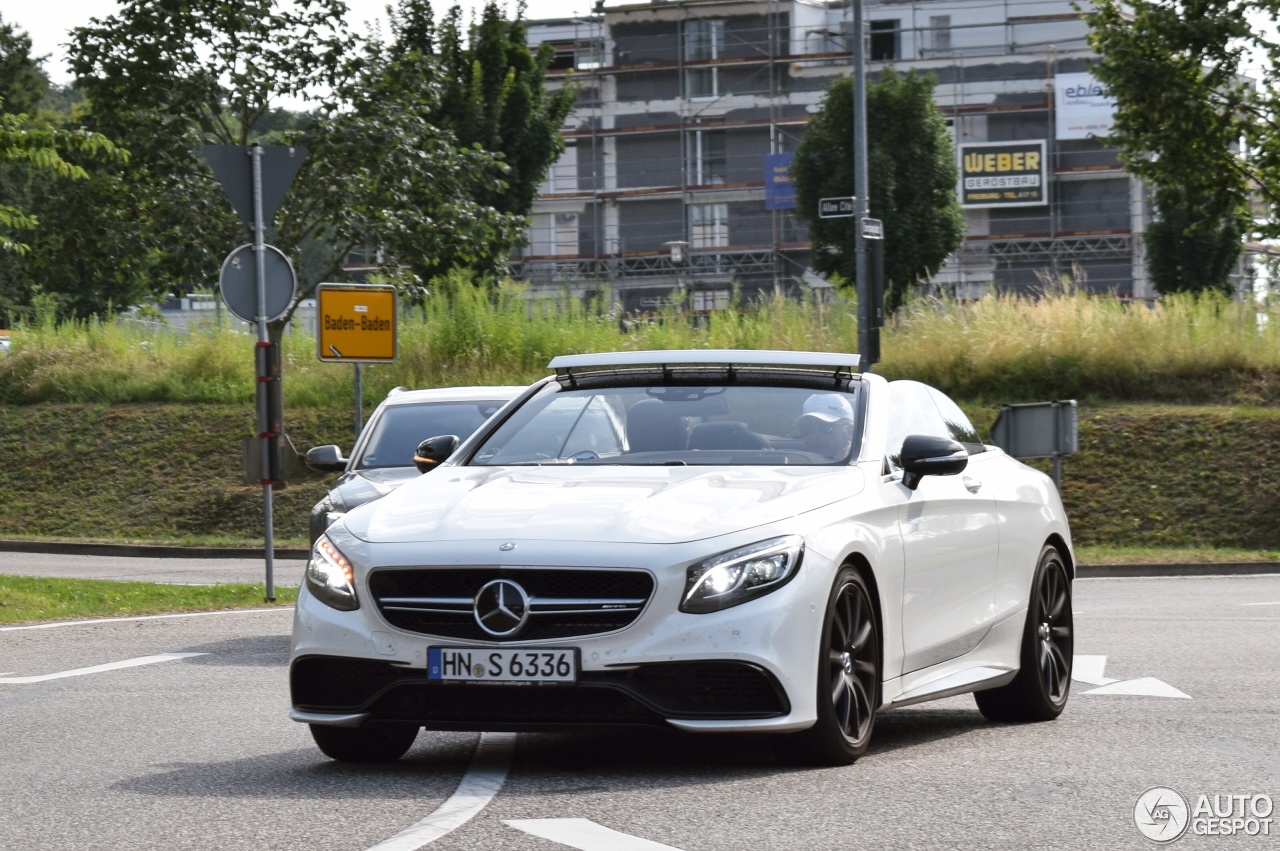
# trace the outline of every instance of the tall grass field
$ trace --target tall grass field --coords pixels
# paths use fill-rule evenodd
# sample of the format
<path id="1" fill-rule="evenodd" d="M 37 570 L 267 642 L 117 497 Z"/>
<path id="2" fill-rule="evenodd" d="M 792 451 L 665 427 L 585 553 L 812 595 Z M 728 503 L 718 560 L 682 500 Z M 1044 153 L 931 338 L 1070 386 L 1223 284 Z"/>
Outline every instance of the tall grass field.
<path id="1" fill-rule="evenodd" d="M 1068 293 L 1034 299 L 997 295 L 966 303 L 918 299 L 902 310 L 882 332 L 883 359 L 874 370 L 889 378 L 911 378 L 934 384 L 962 401 L 988 404 L 1071 398 L 1090 401 L 1271 405 L 1280 400 L 1280 318 L 1269 317 L 1263 307 L 1215 296 L 1167 297 L 1154 306 Z M 546 364 L 554 355 L 601 351 L 697 348 L 857 351 L 856 306 L 850 297 L 794 299 L 779 295 L 743 310 L 721 310 L 695 319 L 674 310 L 640 320 L 612 315 L 600 305 L 573 298 L 530 300 L 517 285 L 502 286 L 494 294 L 465 284 L 405 311 L 400 321 L 397 362 L 364 368 L 363 391 L 366 404 L 377 403 L 390 388 L 530 382 L 546 374 Z M 248 326 L 228 324 L 180 334 L 111 321 L 60 322 L 39 314 L 28 326 L 13 329 L 11 354 L 0 358 L 0 404 L 181 402 L 186 403 L 251 403 L 254 397 L 253 332 Z M 312 333 L 296 329 L 283 340 L 283 384 L 286 408 L 327 407 L 353 398 L 354 370 L 318 361 Z"/>

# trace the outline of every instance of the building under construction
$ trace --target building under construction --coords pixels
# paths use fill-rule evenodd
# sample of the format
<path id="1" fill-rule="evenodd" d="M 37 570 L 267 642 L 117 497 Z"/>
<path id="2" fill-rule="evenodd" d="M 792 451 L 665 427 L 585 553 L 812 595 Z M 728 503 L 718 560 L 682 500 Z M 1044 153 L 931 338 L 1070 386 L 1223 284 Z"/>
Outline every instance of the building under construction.
<path id="1" fill-rule="evenodd" d="M 745 299 L 778 288 L 791 292 L 830 286 L 811 271 L 808 229 L 797 216 L 785 169 L 832 80 L 853 70 L 851 4 L 805 0 L 657 0 L 647 4 L 597 5 L 592 16 L 528 22 L 531 44 L 552 43 L 558 52 L 548 85 L 576 84 L 578 101 L 565 130 L 566 152 L 553 168 L 534 210 L 528 244 L 512 265 L 514 275 L 539 289 L 609 294 L 625 311 L 652 311 L 681 289 L 695 311 L 726 306 L 737 288 Z M 935 288 L 967 299 L 992 291 L 1034 292 L 1068 275 L 1089 291 L 1136 298 L 1152 296 L 1141 252 L 1149 205 L 1143 184 L 1126 173 L 1104 137 L 1111 113 L 1104 93 L 1088 75 L 1087 25 L 1070 0 L 916 0 L 904 2 L 865 1 L 869 80 L 887 66 L 930 72 L 937 80 L 935 97 L 948 121 L 961 161 L 960 193 L 969 235 L 932 283 Z"/>

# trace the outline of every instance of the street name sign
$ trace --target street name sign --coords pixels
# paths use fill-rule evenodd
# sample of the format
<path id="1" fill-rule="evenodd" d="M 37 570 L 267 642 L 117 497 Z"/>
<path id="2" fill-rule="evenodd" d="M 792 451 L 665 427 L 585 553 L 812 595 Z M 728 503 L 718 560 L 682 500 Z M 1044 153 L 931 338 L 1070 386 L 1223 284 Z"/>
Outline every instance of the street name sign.
<path id="1" fill-rule="evenodd" d="M 819 208 L 819 218 L 850 217 L 854 215 L 854 196 L 836 197 L 820 199 Z"/>

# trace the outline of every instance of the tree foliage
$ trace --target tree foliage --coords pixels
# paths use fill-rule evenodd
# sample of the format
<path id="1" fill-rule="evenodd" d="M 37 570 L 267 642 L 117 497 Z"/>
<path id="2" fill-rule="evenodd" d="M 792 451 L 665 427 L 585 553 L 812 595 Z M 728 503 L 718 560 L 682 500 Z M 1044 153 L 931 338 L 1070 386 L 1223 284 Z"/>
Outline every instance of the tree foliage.
<path id="1" fill-rule="evenodd" d="M 546 72 L 555 54 L 552 45 L 543 43 L 535 54 L 529 50 L 521 13 L 509 20 L 495 0 L 488 0 L 468 41 L 460 7 L 452 7 L 437 28 L 429 0 L 403 0 L 390 12 L 394 37 L 388 53 L 387 73 L 395 75 L 426 60 L 439 66 L 439 96 L 426 115 L 428 122 L 451 133 L 460 147 L 481 149 L 499 154 L 509 169 L 502 184 L 492 184 L 478 192 L 474 199 L 499 211 L 523 217 L 529 212 L 549 169 L 565 148 L 559 131 L 572 108 L 576 92 L 570 85 L 549 93 L 544 85 Z M 495 264 L 481 264 L 491 270 Z"/>
<path id="2" fill-rule="evenodd" d="M 941 114 L 933 99 L 933 76 L 914 72 L 903 75 L 888 67 L 867 89 L 869 216 L 883 220 L 886 310 L 895 310 L 905 300 L 911 286 L 935 274 L 948 255 L 961 245 L 965 232 L 965 222 L 955 194 L 957 175 L 954 149 Z M 790 169 L 797 196 L 797 214 L 810 225 L 814 267 L 823 274 L 838 274 L 848 283 L 855 281 L 854 218 L 818 219 L 819 198 L 853 195 L 853 80 L 847 76 L 832 83 L 816 116 L 810 122 Z"/>
<path id="3" fill-rule="evenodd" d="M 1100 56 L 1092 71 L 1118 101 L 1112 135 L 1130 171 L 1193 200 L 1199 213 L 1188 224 L 1214 232 L 1230 226 L 1250 207 L 1251 194 L 1258 193 L 1272 213 L 1255 224 L 1260 235 L 1280 237 L 1280 223 L 1273 212 L 1280 201 L 1280 48 L 1273 36 L 1280 4 L 1277 0 L 1100 0 L 1090 21 L 1090 42 Z M 1260 59 L 1267 68 L 1255 80 L 1245 75 L 1249 65 Z"/>
<path id="4" fill-rule="evenodd" d="M 446 99 L 447 65 L 438 53 L 407 43 L 408 29 L 398 28 L 392 45 L 354 35 L 345 28 L 343 0 L 185 0 L 181 3 L 123 0 L 116 14 L 73 31 L 70 55 L 78 86 L 86 95 L 85 122 L 132 152 L 128 166 L 116 175 L 119 197 L 109 199 L 105 177 L 94 207 L 77 198 L 80 211 L 95 210 L 108 231 L 122 218 L 132 218 L 128 254 L 157 293 L 180 287 L 213 288 L 227 251 L 249 239 L 202 155 L 203 145 L 289 144 L 306 146 L 309 155 L 282 205 L 267 240 L 292 256 L 301 271 L 299 300 L 322 280 L 342 280 L 342 260 L 358 245 L 377 249 L 389 270 L 407 266 L 421 281 L 453 265 L 492 266 L 519 240 L 527 209 L 512 201 L 513 186 L 540 179 L 557 151 L 560 114 L 547 105 L 541 112 L 552 124 L 522 121 L 512 104 L 539 102 L 521 87 L 540 84 L 546 61 L 529 58 L 520 23 L 505 22 L 496 6 L 486 9 L 486 25 L 507 40 L 464 50 L 472 78 L 482 79 L 499 67 L 504 83 L 496 100 L 487 87 L 470 88 L 460 105 Z M 459 139 L 451 127 L 466 124 L 449 110 L 496 118 L 498 128 L 482 137 Z M 119 256 L 118 240 L 77 246 L 90 269 Z M 415 15 L 430 24 L 430 6 L 419 0 L 402 0 L 399 21 Z M 307 98 L 316 110 L 302 117 L 279 109 L 284 99 Z M 503 157 L 521 164 L 519 176 Z M 515 120 L 525 136 L 504 125 Z M 298 262 L 307 248 L 310 262 Z"/>
<path id="5" fill-rule="evenodd" d="M 1230 215 L 1225 221 L 1213 223 L 1204 219 L 1203 204 L 1197 199 L 1189 198 L 1183 190 L 1175 187 L 1160 187 L 1155 196 L 1156 219 L 1147 228 L 1146 239 L 1148 251 L 1147 264 L 1155 289 L 1162 294 L 1215 290 L 1229 295 L 1234 291 L 1229 276 L 1240 253 L 1243 228 L 1241 218 Z"/>
<path id="6" fill-rule="evenodd" d="M 4 104 L 3 109 L 9 113 L 30 114 L 38 107 L 49 87 L 48 79 L 39 66 L 41 59 L 31 55 L 32 43 L 28 34 L 18 30 L 0 16 L 0 99 Z"/>

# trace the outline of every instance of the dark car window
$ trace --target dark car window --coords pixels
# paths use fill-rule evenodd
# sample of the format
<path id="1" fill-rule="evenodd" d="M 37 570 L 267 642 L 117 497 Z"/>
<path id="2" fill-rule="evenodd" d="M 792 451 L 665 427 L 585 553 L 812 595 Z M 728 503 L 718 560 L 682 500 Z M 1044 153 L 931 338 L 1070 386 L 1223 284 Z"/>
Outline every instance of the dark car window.
<path id="1" fill-rule="evenodd" d="M 370 435 L 354 468 L 359 469 L 412 466 L 415 449 L 421 441 L 432 436 L 452 434 L 464 439 L 469 436 L 504 403 L 501 399 L 465 402 L 446 402 L 392 405 L 385 406 L 376 421 L 370 423 Z"/>

